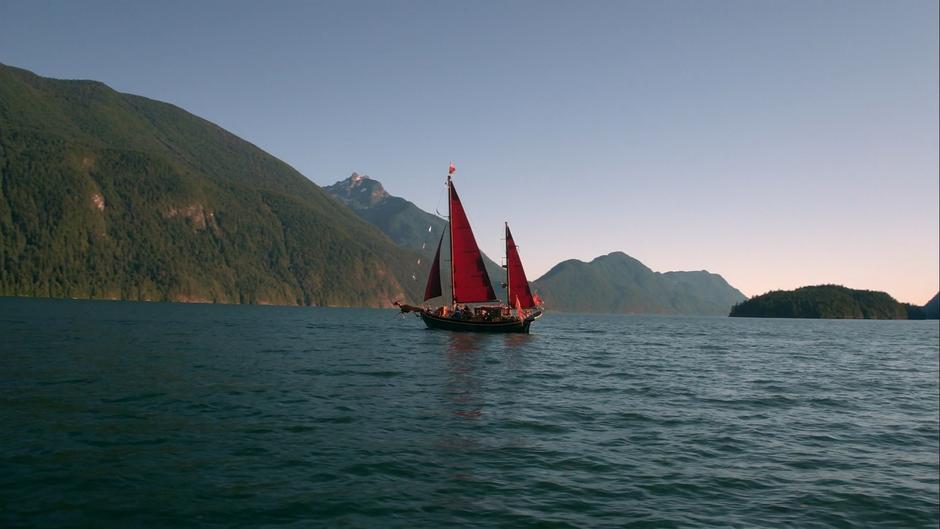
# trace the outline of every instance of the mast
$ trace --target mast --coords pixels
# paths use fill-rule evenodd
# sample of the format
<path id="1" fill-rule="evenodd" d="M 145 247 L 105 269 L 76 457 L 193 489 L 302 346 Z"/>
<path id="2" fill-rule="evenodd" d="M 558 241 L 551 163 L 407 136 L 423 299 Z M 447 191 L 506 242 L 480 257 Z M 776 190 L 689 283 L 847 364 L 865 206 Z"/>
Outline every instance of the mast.
<path id="1" fill-rule="evenodd" d="M 507 306 L 512 307 L 511 292 L 511 276 L 509 266 L 509 250 L 510 238 L 508 225 L 508 221 L 504 221 L 505 233 L 505 262 L 504 266 L 506 274 Z"/>
<path id="2" fill-rule="evenodd" d="M 455 285 L 454 262 L 454 238 L 452 210 L 452 186 L 451 175 L 452 171 L 449 171 L 447 178 L 448 196 L 448 225 L 450 240 L 449 248 L 450 258 L 450 274 L 451 279 L 450 283 L 451 291 L 451 305 L 454 305 L 456 301 L 455 296 Z M 452 163 L 450 167 L 454 167 Z"/>

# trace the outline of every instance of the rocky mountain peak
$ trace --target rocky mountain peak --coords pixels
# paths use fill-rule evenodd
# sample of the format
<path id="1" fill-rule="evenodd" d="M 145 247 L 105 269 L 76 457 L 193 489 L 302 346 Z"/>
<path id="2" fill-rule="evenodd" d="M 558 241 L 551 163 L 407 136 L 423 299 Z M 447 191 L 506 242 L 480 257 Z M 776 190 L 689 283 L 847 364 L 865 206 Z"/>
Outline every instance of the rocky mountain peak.
<path id="1" fill-rule="evenodd" d="M 328 193 L 353 208 L 370 208 L 390 197 L 379 181 L 372 179 L 368 176 L 353 172 L 350 177 L 324 188 Z"/>

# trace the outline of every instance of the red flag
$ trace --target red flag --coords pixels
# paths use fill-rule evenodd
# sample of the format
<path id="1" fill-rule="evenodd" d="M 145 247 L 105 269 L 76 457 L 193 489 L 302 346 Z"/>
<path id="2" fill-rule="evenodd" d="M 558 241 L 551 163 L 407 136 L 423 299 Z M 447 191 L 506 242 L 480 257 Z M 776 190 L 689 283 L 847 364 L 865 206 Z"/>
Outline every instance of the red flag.
<path id="1" fill-rule="evenodd" d="M 541 306 L 542 304 L 542 299 L 536 294 L 533 295 L 533 299 L 534 303 L 538 306 Z"/>
<path id="2" fill-rule="evenodd" d="M 455 171 L 456 170 L 455 165 L 452 161 L 449 166 L 448 174 L 453 174 Z"/>

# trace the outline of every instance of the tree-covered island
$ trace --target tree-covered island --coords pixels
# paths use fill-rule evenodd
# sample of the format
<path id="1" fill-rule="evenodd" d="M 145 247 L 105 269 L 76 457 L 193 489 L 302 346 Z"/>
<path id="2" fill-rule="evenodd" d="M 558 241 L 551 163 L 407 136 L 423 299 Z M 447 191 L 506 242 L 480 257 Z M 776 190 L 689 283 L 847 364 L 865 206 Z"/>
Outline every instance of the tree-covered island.
<path id="1" fill-rule="evenodd" d="M 925 315 L 923 308 L 898 301 L 885 292 L 852 289 L 838 285 L 819 285 L 803 287 L 790 291 L 772 291 L 749 299 L 733 306 L 729 316 L 736 317 L 755 317 L 837 319 L 924 319 Z"/>

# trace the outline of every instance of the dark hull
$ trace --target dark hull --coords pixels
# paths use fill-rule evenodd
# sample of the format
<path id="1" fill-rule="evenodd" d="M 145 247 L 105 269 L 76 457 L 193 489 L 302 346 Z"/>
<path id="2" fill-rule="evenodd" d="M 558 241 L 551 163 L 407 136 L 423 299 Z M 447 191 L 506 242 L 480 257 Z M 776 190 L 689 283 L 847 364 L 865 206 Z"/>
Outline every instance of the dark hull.
<path id="1" fill-rule="evenodd" d="M 529 333 L 530 324 L 536 319 L 541 316 L 541 311 L 521 321 L 495 322 L 487 322 L 460 320 L 432 315 L 427 312 L 421 311 L 420 315 L 428 328 L 465 332 L 506 333 Z"/>

